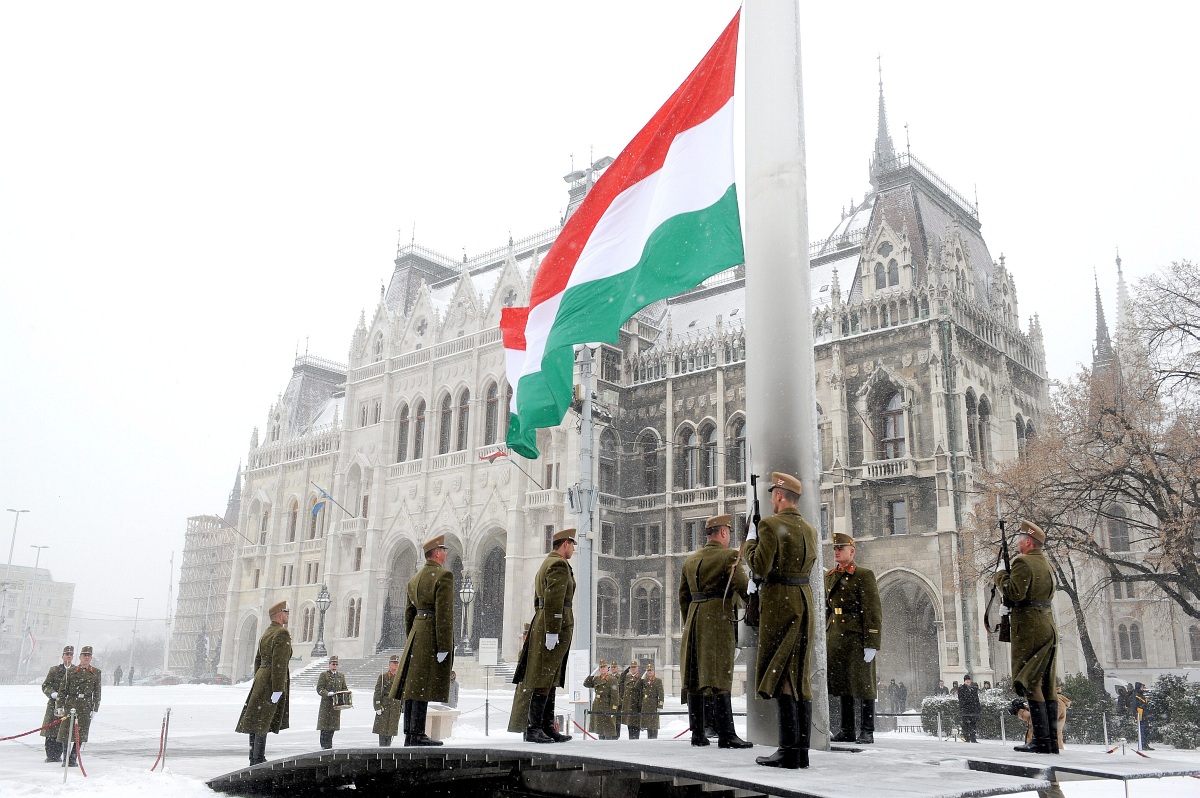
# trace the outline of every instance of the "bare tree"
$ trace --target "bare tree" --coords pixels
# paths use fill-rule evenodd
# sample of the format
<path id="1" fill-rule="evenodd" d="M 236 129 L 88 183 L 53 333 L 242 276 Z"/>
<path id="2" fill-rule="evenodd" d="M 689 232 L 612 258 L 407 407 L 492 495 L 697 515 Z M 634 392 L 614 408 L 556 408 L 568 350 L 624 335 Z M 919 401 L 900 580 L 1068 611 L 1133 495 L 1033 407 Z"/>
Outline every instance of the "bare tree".
<path id="1" fill-rule="evenodd" d="M 1147 276 L 1140 281 L 1137 294 L 1132 304 L 1133 330 L 1140 348 L 1149 355 L 1146 364 L 1156 382 L 1168 391 L 1192 394 L 1200 384 L 1200 275 L 1200 267 L 1186 260 L 1174 263 L 1160 273 Z"/>

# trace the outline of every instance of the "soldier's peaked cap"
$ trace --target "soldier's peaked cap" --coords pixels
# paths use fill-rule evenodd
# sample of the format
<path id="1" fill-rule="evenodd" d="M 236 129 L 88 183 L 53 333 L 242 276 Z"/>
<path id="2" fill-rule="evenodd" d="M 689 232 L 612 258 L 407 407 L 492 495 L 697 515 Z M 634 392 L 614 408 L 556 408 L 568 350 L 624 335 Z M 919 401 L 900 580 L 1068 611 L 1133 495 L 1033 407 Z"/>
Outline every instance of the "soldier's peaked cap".
<path id="1" fill-rule="evenodd" d="M 835 532 L 832 536 L 832 546 L 855 546 L 855 540 L 851 535 L 844 533 L 839 533 Z"/>
<path id="2" fill-rule="evenodd" d="M 632 660 L 629 667 L 632 668 L 639 668 L 639 662 L 635 659 L 636 660 Z"/>
<path id="3" fill-rule="evenodd" d="M 64 655 L 69 654 L 74 655 L 74 648 L 71 644 L 64 647 L 62 652 Z"/>
<path id="4" fill-rule="evenodd" d="M 81 655 L 92 655 L 93 651 L 93 647 L 89 645 L 87 646 L 83 646 L 80 652 Z"/>
<path id="5" fill-rule="evenodd" d="M 332 663 L 339 663 L 339 659 L 338 655 L 330 655 L 329 658 L 329 662 Z"/>
<path id="6" fill-rule="evenodd" d="M 268 617 L 272 616 L 282 611 L 288 611 L 287 601 L 281 601 L 271 606 L 268 611 Z"/>
<path id="7" fill-rule="evenodd" d="M 767 490 L 770 492 L 777 488 L 782 488 L 790 491 L 798 495 L 802 494 L 802 485 L 799 479 L 792 475 L 781 472 L 772 472 L 771 477 L 771 487 Z"/>
<path id="8" fill-rule="evenodd" d="M 574 528 L 562 529 L 553 535 L 553 545 L 557 545 L 565 540 L 569 540 L 573 543 L 576 542 L 576 538 L 577 530 Z"/>
<path id="9" fill-rule="evenodd" d="M 392 654 L 389 659 L 389 663 L 400 663 L 400 656 L 397 654 Z"/>
<path id="10" fill-rule="evenodd" d="M 1033 522 L 1026 519 L 1021 519 L 1019 526 L 1019 531 L 1030 536 L 1039 542 L 1039 544 L 1044 544 L 1046 540 L 1046 536 L 1043 530 Z"/>
<path id="11" fill-rule="evenodd" d="M 732 527 L 732 515 L 728 514 L 709 517 L 705 524 L 705 529 L 710 531 L 724 527 Z"/>
<path id="12" fill-rule="evenodd" d="M 426 540 L 422 547 L 422 551 L 427 554 L 433 550 L 440 547 L 445 547 L 445 534 L 438 534 Z"/>

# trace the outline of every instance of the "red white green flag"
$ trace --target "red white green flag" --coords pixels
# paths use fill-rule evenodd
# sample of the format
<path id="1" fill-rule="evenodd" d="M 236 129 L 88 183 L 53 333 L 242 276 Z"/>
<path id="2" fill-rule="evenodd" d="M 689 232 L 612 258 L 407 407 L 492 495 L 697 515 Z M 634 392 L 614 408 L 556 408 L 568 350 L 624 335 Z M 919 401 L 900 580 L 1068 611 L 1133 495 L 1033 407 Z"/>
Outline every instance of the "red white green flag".
<path id="1" fill-rule="evenodd" d="M 537 458 L 536 429 L 560 424 L 572 398 L 574 345 L 592 342 L 616 342 L 621 325 L 641 308 L 699 285 L 707 277 L 745 262 L 735 184 L 733 99 L 739 11 L 701 62 L 606 171 L 565 226 L 538 269 L 527 308 L 504 308 L 500 325 L 504 341 L 508 381 L 513 390 L 507 439 L 509 448 L 528 458 Z"/>

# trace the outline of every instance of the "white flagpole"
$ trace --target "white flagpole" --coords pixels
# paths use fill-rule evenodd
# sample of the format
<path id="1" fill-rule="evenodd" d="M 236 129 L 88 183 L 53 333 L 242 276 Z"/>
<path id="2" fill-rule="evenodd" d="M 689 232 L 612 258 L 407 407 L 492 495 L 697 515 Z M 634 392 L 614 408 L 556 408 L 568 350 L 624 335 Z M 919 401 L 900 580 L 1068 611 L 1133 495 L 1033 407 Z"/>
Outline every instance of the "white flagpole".
<path id="1" fill-rule="evenodd" d="M 776 470 L 794 474 L 804 484 L 799 510 L 812 525 L 819 526 L 819 468 L 815 443 L 815 372 L 811 318 L 805 152 L 798 0 L 746 0 L 743 25 L 745 47 L 746 321 L 747 422 L 755 472 L 764 475 Z M 812 573 L 815 623 L 812 655 L 806 663 L 813 696 L 812 748 L 828 749 L 828 705 L 826 675 L 823 571 L 820 546 Z M 754 696 L 753 683 L 748 684 L 748 734 L 756 744 L 777 744 L 776 708 Z M 751 650 L 748 665 L 748 680 L 756 651 Z"/>

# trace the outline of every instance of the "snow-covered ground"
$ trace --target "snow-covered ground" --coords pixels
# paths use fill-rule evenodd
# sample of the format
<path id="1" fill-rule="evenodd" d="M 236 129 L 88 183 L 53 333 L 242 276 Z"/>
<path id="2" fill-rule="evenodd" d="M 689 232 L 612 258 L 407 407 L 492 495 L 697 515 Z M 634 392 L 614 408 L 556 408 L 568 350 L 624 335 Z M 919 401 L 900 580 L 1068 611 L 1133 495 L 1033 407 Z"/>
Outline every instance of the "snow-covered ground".
<path id="1" fill-rule="evenodd" d="M 101 710 L 93 721 L 90 741 L 83 751 L 88 798 L 189 798 L 214 795 L 205 784 L 205 780 L 247 765 L 247 737 L 232 732 L 249 686 L 180 685 L 153 687 L 106 687 Z M 0 797 L 75 795 L 85 788 L 83 773 L 70 768 L 64 785 L 62 768 L 44 762 L 43 739 L 33 735 L 0 743 Z M 519 739 L 506 730 L 512 692 L 497 690 L 489 694 L 489 737 L 484 734 L 485 695 L 483 690 L 462 690 L 460 698 L 460 715 L 450 744 L 467 745 Z M 1200 795 L 1200 780 L 1189 778 L 1131 780 L 1127 789 L 1118 781 L 1087 781 L 1063 783 L 1063 793 L 1070 798 L 1161 798 Z M 311 691 L 292 696 L 290 729 L 268 738 L 268 759 L 316 750 L 319 736 L 314 729 L 319 698 Z M 0 738 L 39 727 L 46 700 L 33 686 L 0 686 Z M 369 694 L 356 693 L 356 707 L 345 712 L 334 743 L 336 747 L 375 746 L 378 739 L 369 731 L 373 719 Z M 975 745 L 945 742 L 947 757 L 969 754 L 1002 756 L 1011 746 L 991 741 Z M 686 739 L 670 740 L 687 727 L 685 715 L 665 716 L 656 745 L 687 746 Z M 150 772 L 157 755 L 163 715 L 169 706 L 171 715 L 166 772 Z M 1153 755 L 1200 764 L 1200 752 L 1172 750 L 1164 746 Z M 881 742 L 917 741 L 914 734 L 877 735 Z M 682 706 L 668 699 L 667 711 L 682 711 Z M 602 745 L 578 740 L 569 745 Z M 869 761 L 859 760 L 860 774 Z M 922 736 L 922 748 L 933 741 Z"/>

